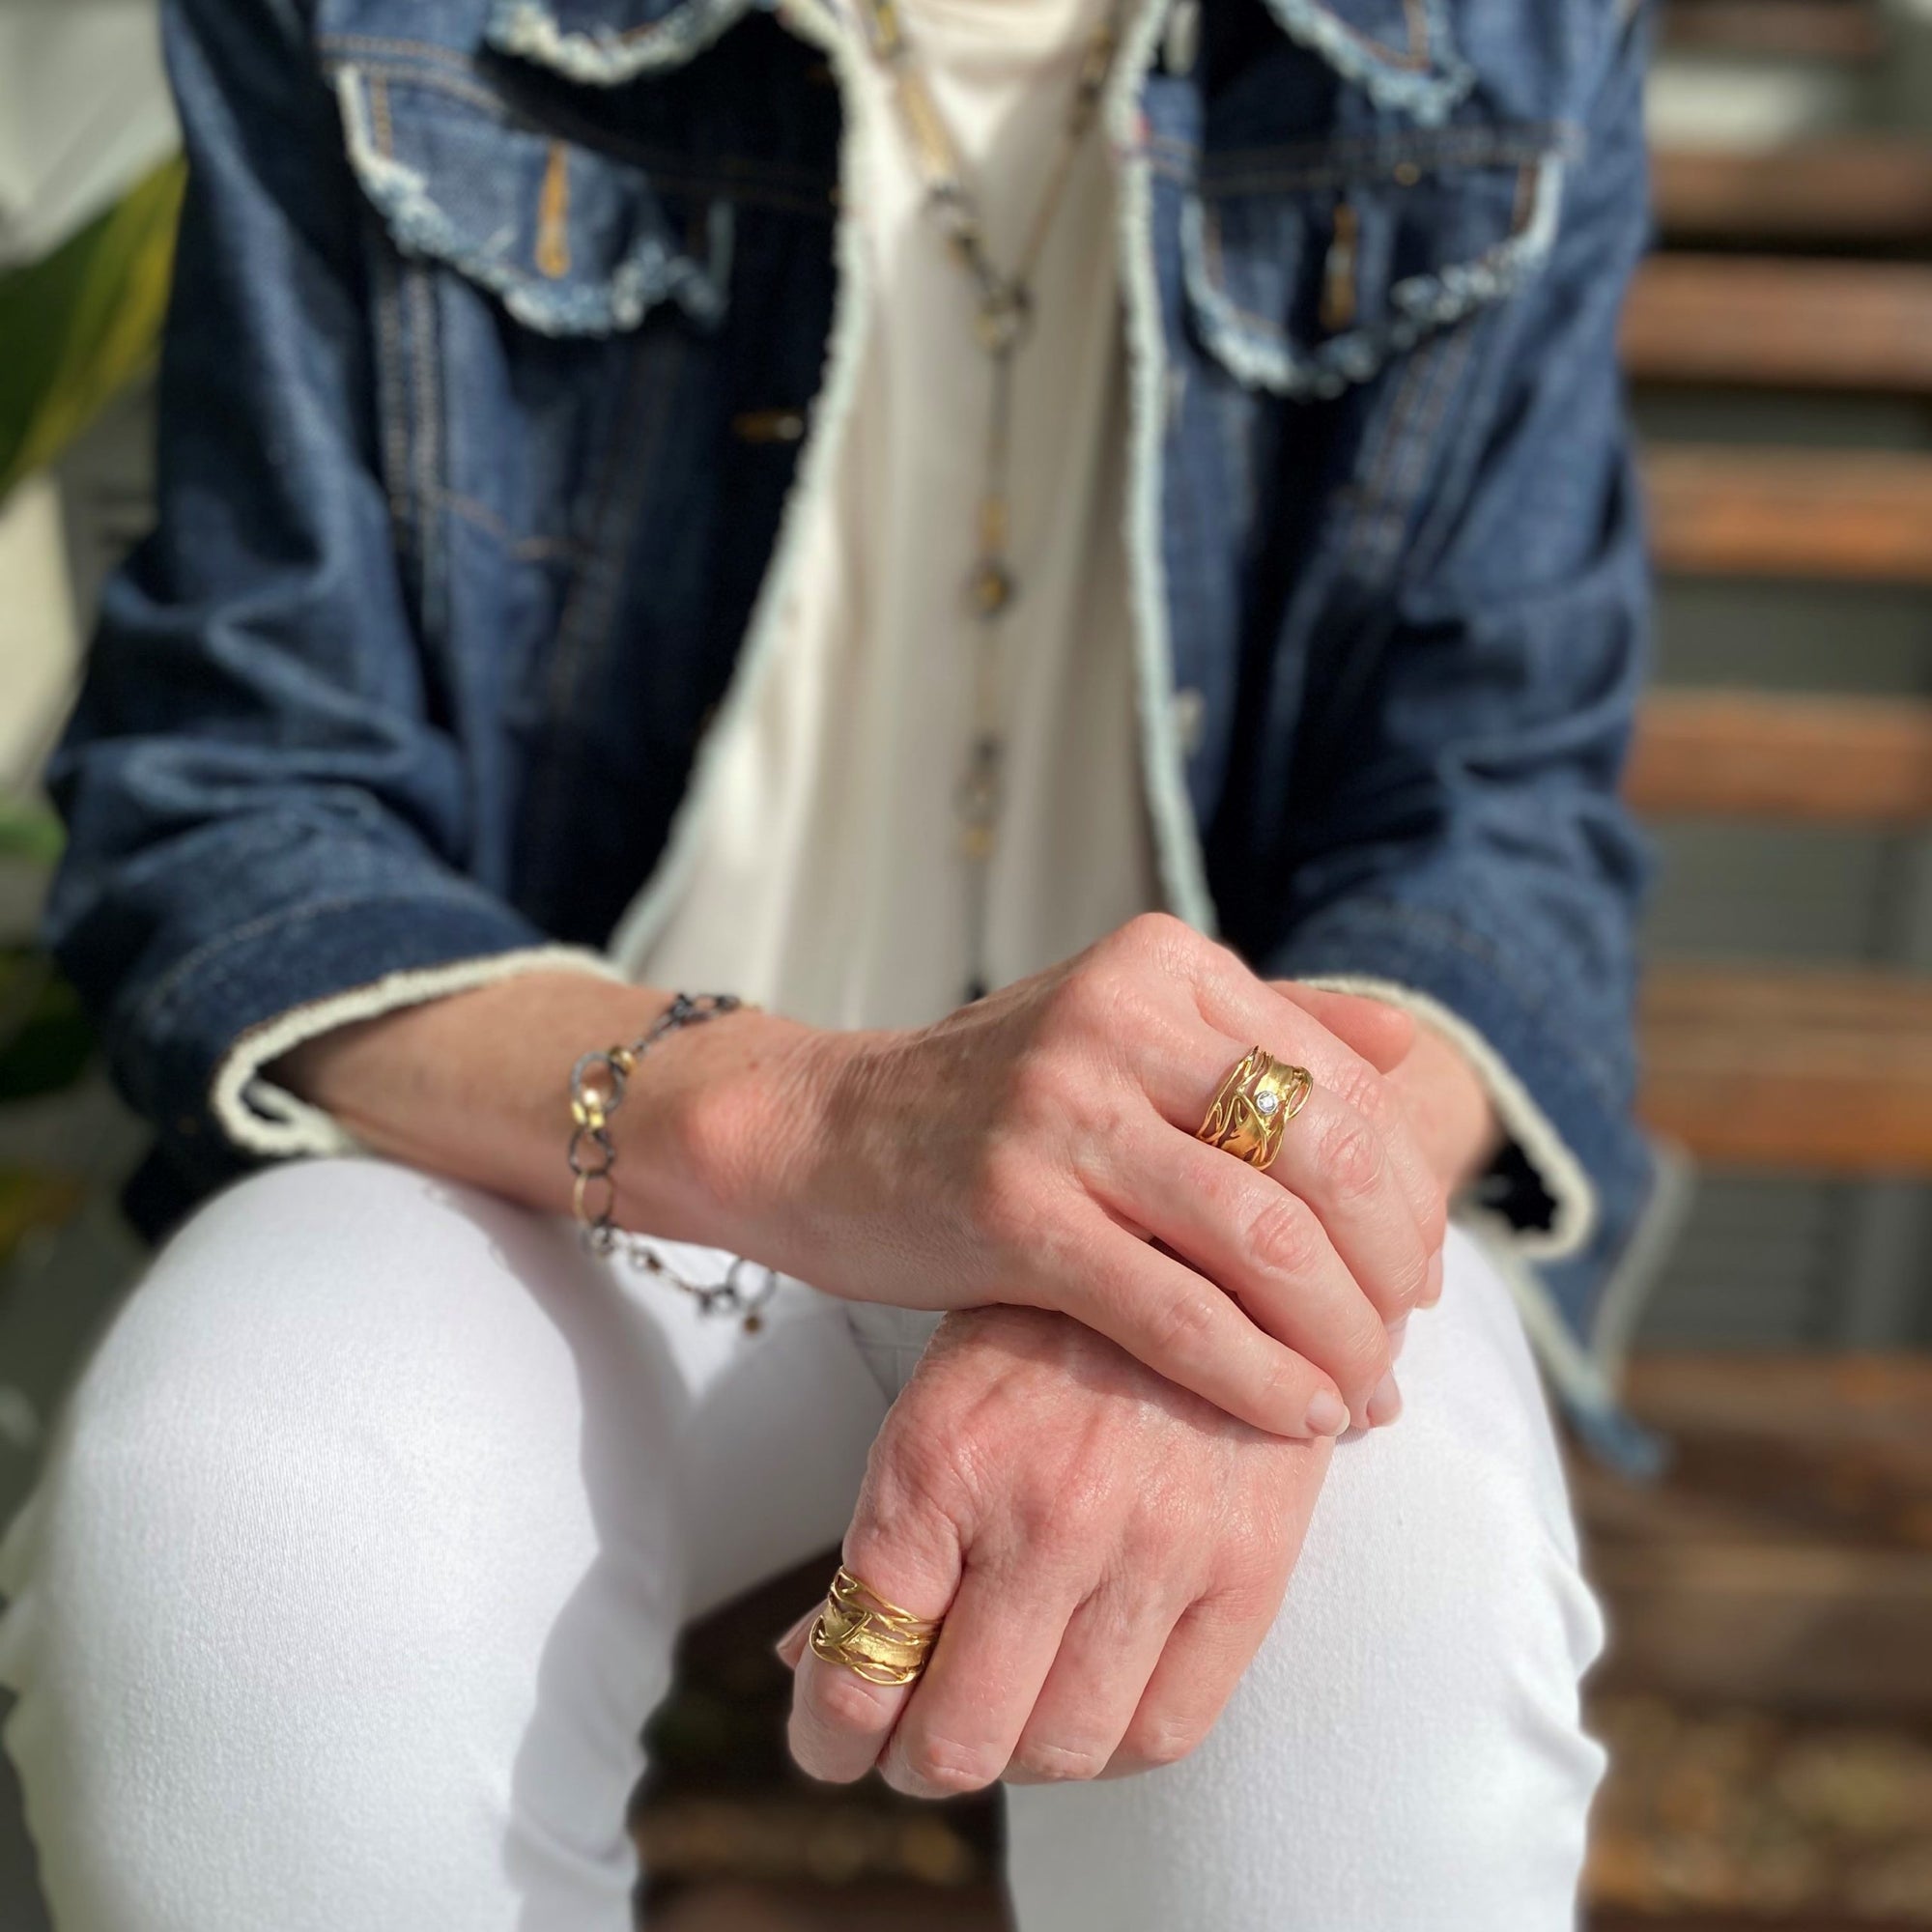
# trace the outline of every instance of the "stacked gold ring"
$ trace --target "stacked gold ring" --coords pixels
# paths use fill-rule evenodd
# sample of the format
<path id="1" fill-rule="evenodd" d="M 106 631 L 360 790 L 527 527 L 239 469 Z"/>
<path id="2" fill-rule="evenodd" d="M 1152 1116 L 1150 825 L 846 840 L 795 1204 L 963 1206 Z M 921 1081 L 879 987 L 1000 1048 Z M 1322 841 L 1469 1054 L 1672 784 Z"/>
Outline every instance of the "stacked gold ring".
<path id="1" fill-rule="evenodd" d="M 1234 1065 L 1217 1091 L 1197 1137 L 1208 1144 L 1235 1154 L 1264 1172 L 1278 1155 L 1286 1125 L 1301 1111 L 1313 1092 L 1314 1080 L 1307 1068 L 1282 1064 L 1258 1045 Z"/>
<path id="2" fill-rule="evenodd" d="M 896 1687 L 911 1684 L 921 1675 L 941 1628 L 940 1620 L 918 1617 L 884 1599 L 841 1564 L 833 1581 L 824 1605 L 811 1628 L 809 1640 L 812 1654 L 875 1685 Z"/>

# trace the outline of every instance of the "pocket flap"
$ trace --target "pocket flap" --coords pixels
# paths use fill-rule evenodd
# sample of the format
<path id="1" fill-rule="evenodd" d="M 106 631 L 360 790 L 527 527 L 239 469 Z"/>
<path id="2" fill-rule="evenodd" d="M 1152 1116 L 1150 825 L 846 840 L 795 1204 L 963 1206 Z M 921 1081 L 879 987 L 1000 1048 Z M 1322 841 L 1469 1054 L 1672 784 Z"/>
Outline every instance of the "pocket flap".
<path id="1" fill-rule="evenodd" d="M 349 158 L 359 184 L 404 252 L 442 263 L 497 297 L 510 316 L 532 329 L 552 335 L 604 335 L 634 328 L 655 305 L 672 301 L 694 322 L 712 326 L 723 317 L 729 268 L 733 212 L 726 199 L 669 190 L 640 164 L 534 126 L 470 77 L 428 67 L 375 68 L 344 63 L 335 73 Z"/>
<path id="2" fill-rule="evenodd" d="M 1405 113 L 1426 126 L 1440 123 L 1473 86 L 1475 76 L 1453 43 L 1444 0 L 1264 0 L 1270 13 L 1287 36 L 1318 54 L 1345 78 L 1357 84 L 1378 106 Z"/>
<path id="3" fill-rule="evenodd" d="M 703 49 L 749 11 L 753 0 L 494 0 L 485 30 L 486 43 L 498 51 L 523 58 L 585 85 L 621 86 L 645 72 L 678 67 Z"/>
<path id="4" fill-rule="evenodd" d="M 1215 156 L 1182 213 L 1183 271 L 1193 325 L 1204 347 L 1243 385 L 1292 397 L 1332 397 L 1368 379 L 1419 339 L 1516 292 L 1546 259 L 1556 229 L 1564 174 L 1564 154 L 1539 138 L 1449 128 L 1433 134 L 1411 130 L 1392 145 L 1343 142 L 1321 150 Z"/>

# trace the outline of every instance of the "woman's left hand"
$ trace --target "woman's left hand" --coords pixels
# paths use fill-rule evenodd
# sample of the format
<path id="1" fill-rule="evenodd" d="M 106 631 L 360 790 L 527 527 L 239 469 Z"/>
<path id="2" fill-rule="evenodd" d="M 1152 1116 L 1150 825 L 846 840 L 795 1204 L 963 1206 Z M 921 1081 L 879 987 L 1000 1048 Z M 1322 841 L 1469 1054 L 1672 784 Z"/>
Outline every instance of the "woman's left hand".
<path id="1" fill-rule="evenodd" d="M 949 1315 L 877 1436 L 843 1554 L 846 1565 L 875 1592 L 912 1613 L 946 1620 L 924 1673 L 913 1688 L 878 1688 L 808 1649 L 809 1617 L 780 1646 L 796 1672 L 790 1746 L 800 1766 L 818 1778 L 848 1782 L 877 1767 L 897 1790 L 935 1799 L 994 1783 L 1118 1776 L 1178 1760 L 1204 1740 L 1277 1613 L 1333 1444 L 1267 1435 L 1167 1381 L 1094 1331 L 1060 1313 L 998 1306 Z"/>

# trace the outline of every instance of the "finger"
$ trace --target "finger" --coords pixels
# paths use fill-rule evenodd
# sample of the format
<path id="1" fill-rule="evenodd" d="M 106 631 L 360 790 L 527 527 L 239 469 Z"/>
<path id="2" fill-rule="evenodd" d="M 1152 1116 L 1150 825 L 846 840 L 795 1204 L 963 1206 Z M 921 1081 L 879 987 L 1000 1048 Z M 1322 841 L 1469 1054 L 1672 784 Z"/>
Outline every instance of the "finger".
<path id="1" fill-rule="evenodd" d="M 870 1772 L 911 1694 L 911 1687 L 874 1685 L 841 1664 L 820 1658 L 806 1643 L 795 1670 L 789 1741 L 793 1758 L 808 1775 L 828 1782 L 851 1782 Z M 920 1617 L 943 1617 L 958 1586 L 960 1568 L 956 1546 L 944 1532 L 915 1540 L 888 1532 L 868 1515 L 863 1497 L 860 1516 L 847 1535 L 843 1560 L 852 1573 L 890 1603 Z"/>
<path id="2" fill-rule="evenodd" d="M 1329 1376 L 1358 1421 L 1366 1420 L 1369 1402 L 1391 1365 L 1388 1332 L 1380 1314 L 1345 1264 L 1317 1212 L 1304 1200 L 1247 1164 L 1156 1122 L 1131 1133 L 1112 1151 L 1119 1165 L 1089 1182 L 1100 1195 L 1227 1293 L 1256 1324 Z"/>
<path id="3" fill-rule="evenodd" d="M 1348 1407 L 1332 1378 L 1257 1325 L 1214 1283 L 1119 1225 L 1096 1208 L 1088 1239 L 1080 1244 L 1077 1270 L 1060 1285 L 1055 1305 L 1115 1342 L 1157 1373 L 1255 1428 L 1285 1436 L 1333 1436 L 1348 1425 Z"/>
<path id="4" fill-rule="evenodd" d="M 911 1797 L 943 1798 L 986 1788 L 1005 1773 L 1081 1595 L 1078 1586 L 1032 1566 L 968 1569 L 934 1651 L 879 1760 L 885 1781 Z"/>
<path id="5" fill-rule="evenodd" d="M 1222 971 L 1203 975 L 1196 988 L 1196 1005 L 1211 1028 L 1239 1043 L 1259 1042 L 1277 1056 L 1309 1069 L 1320 1089 L 1350 1104 L 1387 1143 L 1393 1172 L 1428 1246 L 1438 1244 L 1443 1229 L 1443 1190 L 1408 1118 L 1408 1110 L 1369 1057 L 1359 1053 L 1316 1014 L 1307 997 L 1291 997 L 1277 985 L 1257 979 L 1229 952 Z M 1353 1009 L 1354 1025 L 1363 1021 L 1359 1009 Z M 1302 996 L 1317 989 L 1302 986 Z"/>
<path id="6" fill-rule="evenodd" d="M 1327 1094 L 1361 1117 L 1388 1149 L 1390 1173 L 1428 1247 L 1440 1244 L 1446 1222 L 1446 1203 L 1440 1180 L 1417 1134 L 1409 1108 L 1398 1088 L 1362 1057 L 1340 1043 L 1325 1077 L 1316 1076 Z M 1296 1024 L 1306 1027 L 1310 1017 L 1292 1002 L 1282 1002 L 1283 1010 L 1296 1015 Z M 1411 1025 L 1411 1041 L 1417 1037 Z"/>
<path id="7" fill-rule="evenodd" d="M 1429 1284 L 1429 1259 L 1440 1244 L 1441 1231 L 1417 1216 L 1404 1171 L 1405 1132 L 1392 1134 L 1342 1094 L 1324 1085 L 1322 1071 L 1311 1065 L 1314 1087 L 1303 1108 L 1286 1123 L 1269 1178 L 1314 1208 L 1342 1261 L 1384 1322 L 1394 1321 L 1417 1304 Z M 1150 1099 L 1169 1122 L 1195 1137 L 1200 1115 L 1186 1087 L 1197 1074 L 1189 1072 L 1217 1063 L 1216 1085 L 1234 1061 L 1230 1037 L 1204 1029 L 1199 1040 L 1149 1061 L 1147 1078 Z M 1364 1086 L 1380 1078 L 1325 1034 L 1326 1049 L 1309 1058 L 1325 1061 L 1371 1106 L 1386 1114 L 1379 1088 Z M 1111 1163 L 1115 1151 L 1095 1143 L 1095 1160 Z M 1171 1174 L 1180 1154 L 1169 1152 L 1161 1163 Z M 1305 1015 L 1296 1014 L 1299 1026 L 1319 1033 Z"/>
<path id="8" fill-rule="evenodd" d="M 1205 1599 L 1190 1606 L 1176 1623 L 1110 1765 L 1109 1776 L 1128 1776 L 1183 1759 L 1207 1738 L 1269 1629 L 1272 1617 L 1260 1615 L 1229 1599 Z"/>
<path id="9" fill-rule="evenodd" d="M 1010 1783 L 1029 1783 L 1094 1778 L 1103 1775 L 1133 1719 L 1182 1606 L 1104 1588 L 1079 1605 L 1068 1624 L 1060 1648 L 1020 1736 L 1005 1777 Z"/>
<path id="10" fill-rule="evenodd" d="M 1316 1090 L 1301 1117 L 1286 1124 L 1286 1136 L 1306 1135 L 1305 1119 L 1320 1098 L 1348 1105 L 1385 1149 L 1387 1173 L 1426 1248 L 1440 1244 L 1445 1212 L 1441 1189 L 1409 1125 L 1405 1105 L 1378 1070 L 1302 1009 L 1249 976 L 1248 987 L 1201 992 L 1199 1002 L 1205 1022 L 1198 1036 L 1179 1032 L 1164 1053 L 1149 1056 L 1141 1068 L 1142 1085 L 1158 1112 L 1178 1128 L 1196 1134 L 1226 1074 L 1252 1044 L 1258 1043 L 1280 1060 L 1307 1068 Z"/>
<path id="11" fill-rule="evenodd" d="M 1426 1239 L 1400 1183 L 1388 1142 L 1352 1107 L 1318 1087 L 1284 1132 L 1279 1152 L 1266 1176 L 1313 1208 L 1348 1270 L 1385 1323 L 1397 1320 L 1418 1304 L 1428 1285 L 1433 1244 Z"/>
<path id="12" fill-rule="evenodd" d="M 874 1685 L 806 1648 L 796 1668 L 788 1739 L 793 1759 L 808 1776 L 825 1782 L 849 1783 L 863 1777 L 873 1768 L 908 1695 L 907 1688 Z"/>
<path id="13" fill-rule="evenodd" d="M 1407 1057 L 1416 1039 L 1416 1024 L 1411 1015 L 1384 1001 L 1311 986 L 1295 980 L 1268 980 L 1270 989 L 1292 1002 L 1381 1073 L 1391 1073 Z"/>
<path id="14" fill-rule="evenodd" d="M 822 1602 L 804 1613 L 778 1640 L 774 1647 L 781 1662 L 789 1669 L 796 1669 L 806 1650 L 810 1630 L 823 1606 Z"/>
<path id="15" fill-rule="evenodd" d="M 1431 1258 L 1429 1276 L 1421 1300 L 1421 1305 L 1426 1308 L 1435 1306 L 1441 1298 L 1445 1276 L 1445 1258 L 1443 1249 L 1439 1244 Z"/>

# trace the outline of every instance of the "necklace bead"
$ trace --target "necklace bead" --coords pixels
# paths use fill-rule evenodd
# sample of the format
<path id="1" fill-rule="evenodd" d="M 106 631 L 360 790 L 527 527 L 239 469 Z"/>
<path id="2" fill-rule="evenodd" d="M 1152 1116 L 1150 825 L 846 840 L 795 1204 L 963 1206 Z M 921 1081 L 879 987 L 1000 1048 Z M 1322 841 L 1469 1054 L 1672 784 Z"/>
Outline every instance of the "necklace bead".
<path id="1" fill-rule="evenodd" d="M 1032 320 L 1032 301 L 1030 293 L 1023 284 L 1011 284 L 997 289 L 981 299 L 975 319 L 975 334 L 981 348 L 990 356 L 1009 355 L 1022 344 L 1030 330 Z"/>
<path id="2" fill-rule="evenodd" d="M 984 620 L 1004 614 L 1011 606 L 1017 595 L 1017 582 L 1009 567 L 1002 559 L 986 558 L 976 564 L 969 583 L 969 592 L 976 615 Z"/>

